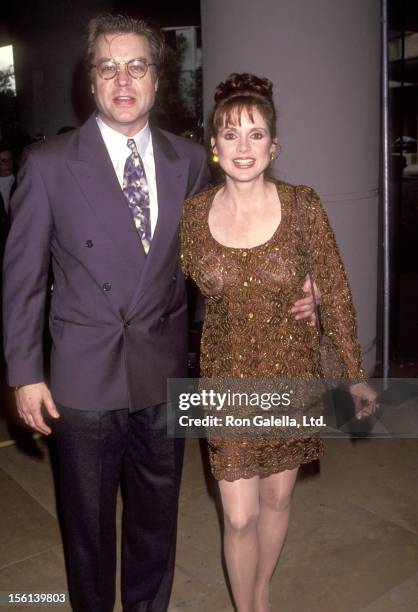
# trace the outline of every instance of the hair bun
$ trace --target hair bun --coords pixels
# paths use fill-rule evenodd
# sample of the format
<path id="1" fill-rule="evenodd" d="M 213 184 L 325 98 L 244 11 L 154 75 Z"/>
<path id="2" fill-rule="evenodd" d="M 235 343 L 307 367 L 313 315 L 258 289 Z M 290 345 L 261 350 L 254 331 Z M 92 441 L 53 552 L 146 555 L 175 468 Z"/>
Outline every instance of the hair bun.
<path id="1" fill-rule="evenodd" d="M 273 99 L 273 83 L 267 78 L 261 78 L 249 73 L 231 73 L 224 82 L 221 82 L 215 90 L 215 102 L 210 121 L 211 135 L 216 138 L 219 130 L 226 125 L 240 123 L 243 109 L 247 114 L 253 122 L 253 110 L 256 109 L 261 115 L 267 124 L 270 135 L 273 141 L 276 137 L 276 111 Z"/>
<path id="2" fill-rule="evenodd" d="M 257 95 L 272 99 L 273 91 L 273 82 L 267 78 L 260 78 L 252 74 L 246 73 L 233 73 L 228 76 L 225 82 L 221 82 L 216 88 L 214 97 L 216 105 L 224 99 L 239 96 L 248 96 Z"/>

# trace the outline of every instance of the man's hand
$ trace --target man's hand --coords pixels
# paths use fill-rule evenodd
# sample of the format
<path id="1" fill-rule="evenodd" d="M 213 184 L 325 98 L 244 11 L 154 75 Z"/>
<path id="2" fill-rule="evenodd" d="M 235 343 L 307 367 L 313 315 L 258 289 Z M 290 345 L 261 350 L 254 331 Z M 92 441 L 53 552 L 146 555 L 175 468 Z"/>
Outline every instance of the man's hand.
<path id="1" fill-rule="evenodd" d="M 296 301 L 290 311 L 294 315 L 296 320 L 307 319 L 309 320 L 309 325 L 313 327 L 316 325 L 316 317 L 309 275 L 306 275 L 302 290 L 306 295 L 306 297 Z M 321 297 L 321 293 L 314 280 L 313 285 L 316 303 L 319 304 Z"/>
<path id="2" fill-rule="evenodd" d="M 49 390 L 45 383 L 37 383 L 20 387 L 15 390 L 15 396 L 18 413 L 22 420 L 30 427 L 45 435 L 49 435 L 52 431 L 45 423 L 42 413 L 42 406 L 44 406 L 49 415 L 54 418 L 59 418 L 59 414 L 57 410 Z"/>
<path id="3" fill-rule="evenodd" d="M 375 390 L 366 383 L 358 383 L 350 387 L 350 391 L 355 405 L 355 413 L 356 419 L 360 420 L 362 418 L 373 415 L 379 407 L 378 403 L 376 402 L 377 394 Z"/>

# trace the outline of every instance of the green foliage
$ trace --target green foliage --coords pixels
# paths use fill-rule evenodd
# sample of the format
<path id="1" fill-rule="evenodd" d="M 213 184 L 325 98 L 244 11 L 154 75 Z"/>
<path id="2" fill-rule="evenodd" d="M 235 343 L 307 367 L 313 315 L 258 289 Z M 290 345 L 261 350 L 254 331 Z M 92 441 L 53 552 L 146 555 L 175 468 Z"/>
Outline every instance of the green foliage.
<path id="1" fill-rule="evenodd" d="M 153 113 L 159 125 L 176 133 L 182 133 L 185 129 L 195 125 L 200 115 L 202 104 L 201 97 L 201 68 L 185 80 L 182 77 L 182 65 L 187 51 L 188 43 L 186 37 L 181 34 L 176 36 L 176 48 L 167 45 L 165 62 L 163 71 L 159 79 L 159 89 Z M 186 102 L 192 100 L 191 105 Z"/>
<path id="2" fill-rule="evenodd" d="M 181 116 L 185 113 L 185 109 L 180 90 L 179 81 L 182 63 L 187 49 L 187 41 L 183 35 L 176 38 L 177 47 L 173 48 L 167 45 L 164 68 L 159 80 L 159 90 L 155 107 L 156 116 L 177 117 Z"/>
<path id="3" fill-rule="evenodd" d="M 0 70 L 0 95 L 6 95 L 11 96 L 9 95 L 15 96 L 14 92 L 12 88 L 12 80 L 14 76 L 14 71 L 12 65 L 6 70 Z"/>
<path id="4" fill-rule="evenodd" d="M 12 80 L 14 76 L 13 67 L 6 70 L 0 70 L 0 128 L 2 132 L 12 128 L 16 125 L 17 120 L 16 99 L 15 93 L 12 87 Z"/>
<path id="5" fill-rule="evenodd" d="M 193 103 L 194 113 L 194 118 L 201 119 L 203 115 L 202 88 L 202 68 L 198 67 L 193 73 L 191 78 L 186 86 L 185 90 L 185 94 L 191 99 Z"/>

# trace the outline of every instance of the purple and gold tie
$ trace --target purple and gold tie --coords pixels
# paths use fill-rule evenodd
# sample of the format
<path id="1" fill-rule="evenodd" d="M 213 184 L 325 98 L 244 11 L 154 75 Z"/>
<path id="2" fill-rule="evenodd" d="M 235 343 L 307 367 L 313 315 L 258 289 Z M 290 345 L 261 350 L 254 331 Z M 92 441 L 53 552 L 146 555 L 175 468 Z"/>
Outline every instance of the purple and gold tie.
<path id="1" fill-rule="evenodd" d="M 134 223 L 140 237 L 146 255 L 150 249 L 151 237 L 150 204 L 148 185 L 142 160 L 138 152 L 134 139 L 130 138 L 127 141 L 127 145 L 131 151 L 125 163 L 123 179 L 123 192 L 128 201 L 129 208 L 131 212 Z"/>

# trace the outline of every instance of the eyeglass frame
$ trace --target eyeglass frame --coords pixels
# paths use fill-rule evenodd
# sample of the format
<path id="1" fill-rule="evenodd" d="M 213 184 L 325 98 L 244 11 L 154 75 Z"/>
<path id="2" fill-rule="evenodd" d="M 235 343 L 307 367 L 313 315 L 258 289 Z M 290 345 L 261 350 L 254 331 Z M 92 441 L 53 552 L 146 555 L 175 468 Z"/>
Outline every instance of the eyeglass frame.
<path id="1" fill-rule="evenodd" d="M 118 62 L 111 58 L 104 58 L 97 64 L 91 64 L 91 68 L 95 68 L 100 78 L 104 80 L 111 80 L 115 78 L 119 74 L 120 70 L 120 66 L 123 65 L 126 67 L 126 70 L 130 77 L 136 80 L 140 79 L 145 77 L 147 73 L 150 66 L 156 66 L 156 63 L 150 63 L 146 60 L 142 58 L 132 58 L 131 60 Z M 110 62 L 116 65 L 116 71 L 114 75 L 107 78 L 103 76 L 98 69 L 98 65 L 104 62 Z M 146 66 L 146 70 L 142 76 L 133 76 L 129 69 L 129 64 L 135 61 L 140 61 Z"/>

